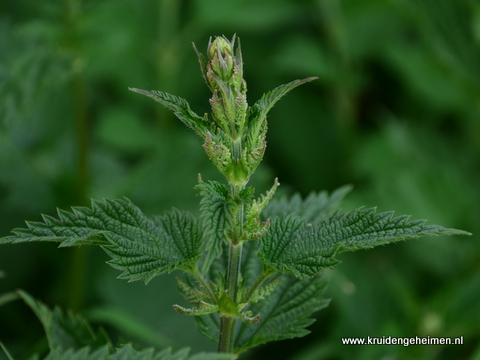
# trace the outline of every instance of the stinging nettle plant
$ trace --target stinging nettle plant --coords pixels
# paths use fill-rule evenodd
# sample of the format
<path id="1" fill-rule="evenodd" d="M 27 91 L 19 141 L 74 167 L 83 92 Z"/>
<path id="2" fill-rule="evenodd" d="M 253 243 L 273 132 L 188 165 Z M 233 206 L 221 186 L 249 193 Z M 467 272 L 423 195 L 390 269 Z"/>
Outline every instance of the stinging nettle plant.
<path id="1" fill-rule="evenodd" d="M 246 97 L 247 87 L 243 75 L 243 65 L 239 39 L 229 40 L 223 36 L 210 39 L 206 57 L 195 48 L 206 84 L 212 92 L 210 103 L 212 111 L 211 118 L 206 114 L 202 117 L 193 112 L 186 100 L 163 92 L 129 88 L 135 92 L 148 96 L 173 111 L 176 116 L 204 140 L 203 147 L 208 157 L 225 177 L 227 184 L 199 179 L 196 189 L 202 198 L 200 203 L 201 217 L 197 219 L 186 211 L 172 210 L 150 220 L 128 199 L 93 201 L 90 208 L 75 207 L 70 211 L 58 210 L 58 218 L 43 215 L 43 222 L 27 222 L 27 228 L 13 230 L 13 235 L 0 239 L 0 244 L 36 241 L 59 241 L 61 247 L 84 245 L 99 245 L 111 258 L 109 264 L 123 272 L 119 277 L 129 281 L 142 280 L 147 283 L 158 275 L 180 269 L 186 276 L 177 283 L 191 307 L 172 305 L 181 314 L 194 316 L 196 325 L 201 333 L 218 344 L 218 354 L 200 354 L 190 359 L 229 359 L 250 348 L 267 342 L 303 336 L 310 332 L 306 329 L 313 321 L 312 314 L 328 305 L 328 300 L 321 297 L 327 282 L 321 271 L 339 265 L 337 254 L 427 235 L 470 235 L 465 231 L 426 224 L 424 220 L 410 221 L 409 216 L 394 216 L 393 212 L 376 213 L 375 209 L 360 208 L 347 213 L 336 212 L 339 202 L 351 190 L 347 185 L 328 195 L 324 192 L 312 194 L 304 200 L 297 196 L 287 199 L 273 198 L 279 183 L 275 178 L 269 191 L 255 199 L 253 187 L 246 185 L 262 160 L 266 148 L 267 114 L 277 101 L 291 90 L 317 78 L 313 77 L 293 81 L 264 94 L 252 107 L 248 105 Z M 113 358 L 117 356 L 153 358 L 152 350 L 144 351 L 141 356 L 130 347 L 124 347 L 116 353 L 108 350 L 108 339 L 96 352 L 92 341 L 83 355 Z M 75 349 L 62 348 L 46 326 L 51 347 L 75 354 Z M 21 297 L 37 311 L 47 309 L 22 292 Z M 170 359 L 169 351 L 156 354 L 158 359 Z M 183 352 L 178 359 L 189 359 L 188 352 Z M 62 318 L 56 311 L 54 318 Z"/>

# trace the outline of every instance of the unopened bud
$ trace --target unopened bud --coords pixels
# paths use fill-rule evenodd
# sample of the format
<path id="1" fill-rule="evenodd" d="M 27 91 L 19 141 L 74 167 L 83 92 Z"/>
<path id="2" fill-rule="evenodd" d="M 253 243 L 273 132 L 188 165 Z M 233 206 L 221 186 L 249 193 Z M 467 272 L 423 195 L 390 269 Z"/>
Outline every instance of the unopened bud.
<path id="1" fill-rule="evenodd" d="M 237 49 L 237 54 L 235 54 L 235 35 L 231 42 L 223 36 L 221 37 L 217 37 L 212 41 L 209 42 L 207 53 L 209 58 L 207 65 L 207 72 L 208 84 L 212 91 L 217 90 L 222 86 L 217 82 L 222 81 L 223 83 L 232 84 L 237 89 L 240 85 L 238 75 L 242 76 L 243 72 L 242 66 L 241 55 Z"/>
<path id="2" fill-rule="evenodd" d="M 199 54 L 200 61 L 206 82 L 213 94 L 213 96 L 210 101 L 214 120 L 218 127 L 232 140 L 236 140 L 242 137 L 246 126 L 246 113 L 248 109 L 248 105 L 246 99 L 246 83 L 243 77 L 243 66 L 241 53 L 239 45 L 239 41 L 237 41 L 237 48 L 235 48 L 235 35 L 230 42 L 225 36 L 219 36 L 209 41 L 207 52 L 208 57 L 207 61 Z"/>
<path id="3" fill-rule="evenodd" d="M 229 41 L 224 37 L 216 37 L 214 41 L 209 43 L 208 48 L 208 55 L 210 59 L 210 68 L 221 80 L 225 81 L 229 81 L 233 74 L 233 69 L 235 65 L 233 50 L 234 43 Z"/>

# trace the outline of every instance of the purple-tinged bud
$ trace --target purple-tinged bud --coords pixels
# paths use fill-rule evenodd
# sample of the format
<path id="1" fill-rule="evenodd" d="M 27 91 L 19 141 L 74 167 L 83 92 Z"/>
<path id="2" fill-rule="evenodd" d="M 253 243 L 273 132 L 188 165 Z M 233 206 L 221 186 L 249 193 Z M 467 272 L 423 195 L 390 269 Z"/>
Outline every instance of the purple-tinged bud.
<path id="1" fill-rule="evenodd" d="M 248 110 L 248 106 L 246 98 L 246 83 L 243 77 L 243 65 L 239 42 L 234 35 L 231 41 L 224 36 L 221 36 L 210 39 L 207 50 L 207 60 L 195 49 L 197 53 L 205 80 L 213 95 L 210 101 L 212 108 L 212 112 L 215 124 L 222 130 L 227 137 L 234 141 L 243 137 L 246 126 L 246 113 Z"/>
<path id="2" fill-rule="evenodd" d="M 235 36 L 230 42 L 227 38 L 223 37 L 216 37 L 213 42 L 211 40 L 209 43 L 207 52 L 209 57 L 209 61 L 207 67 L 207 71 L 213 73 L 210 77 L 214 79 L 214 75 L 224 82 L 230 82 L 233 75 L 235 66 L 238 66 L 234 54 L 234 48 Z M 215 82 L 209 84 L 213 90 L 217 87 Z"/>

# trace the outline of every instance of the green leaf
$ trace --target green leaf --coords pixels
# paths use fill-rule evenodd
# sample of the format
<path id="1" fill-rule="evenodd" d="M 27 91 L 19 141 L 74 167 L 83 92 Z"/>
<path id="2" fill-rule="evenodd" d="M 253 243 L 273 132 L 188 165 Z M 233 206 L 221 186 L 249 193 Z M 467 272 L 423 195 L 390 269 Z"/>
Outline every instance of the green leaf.
<path id="1" fill-rule="evenodd" d="M 73 207 L 71 212 L 58 210 L 59 220 L 49 216 L 43 216 L 44 223 L 34 222 L 27 222 L 28 228 L 12 230 L 15 235 L 0 239 L 0 243 L 12 243 L 32 241 L 50 241 L 61 242 L 61 246 L 86 245 L 100 245 L 112 258 L 109 264 L 123 272 L 119 277 L 132 281 L 141 279 L 147 282 L 157 275 L 177 269 L 190 270 L 195 266 L 200 254 L 202 234 L 196 221 L 191 214 L 174 210 L 152 220 L 147 218 L 140 209 L 127 200 L 106 200 L 102 202 L 93 200 L 91 208 Z"/>
<path id="2" fill-rule="evenodd" d="M 266 129 L 266 117 L 271 108 L 286 94 L 293 89 L 303 84 L 317 79 L 317 77 L 311 77 L 303 79 L 298 79 L 288 83 L 279 86 L 269 92 L 264 94 L 254 105 L 251 109 L 250 124 L 249 122 L 248 148 L 251 150 L 259 146 L 265 135 Z"/>
<path id="3" fill-rule="evenodd" d="M 285 95 L 290 91 L 299 86 L 303 84 L 317 79 L 317 77 L 310 77 L 303 79 L 298 79 L 285 84 L 279 86 L 269 92 L 266 93 L 255 103 L 254 108 L 257 108 L 259 112 L 259 117 L 265 117 L 272 107 Z"/>
<path id="4" fill-rule="evenodd" d="M 258 325 L 242 322 L 238 329 L 235 341 L 235 352 L 240 353 L 248 349 L 268 342 L 304 336 L 311 332 L 305 328 L 312 324 L 315 320 L 310 317 L 313 313 L 327 306 L 330 301 L 321 297 L 329 282 L 323 277 L 315 277 L 310 279 L 298 280 L 291 276 L 284 275 L 266 300 L 255 303 L 249 309 L 255 315 L 260 313 L 260 324 Z"/>
<path id="5" fill-rule="evenodd" d="M 270 190 L 264 195 L 262 194 L 257 200 L 253 200 L 246 209 L 245 213 L 244 236 L 245 240 L 250 240 L 257 239 L 264 235 L 268 230 L 270 224 L 269 220 L 262 223 L 259 220 L 261 213 L 268 204 L 274 195 L 279 184 L 278 182 L 278 178 L 275 177 L 274 184 Z"/>
<path id="6" fill-rule="evenodd" d="M 232 162 L 232 158 L 230 150 L 222 141 L 217 139 L 218 143 L 213 140 L 211 132 L 207 132 L 205 138 L 205 142 L 203 147 L 208 157 L 221 173 L 227 176 L 229 168 L 231 167 Z"/>
<path id="7" fill-rule="evenodd" d="M 237 358 L 231 354 L 205 353 L 201 353 L 189 356 L 190 348 L 183 348 L 174 353 L 170 348 L 157 352 L 152 348 L 148 348 L 143 350 L 136 350 L 129 343 L 119 348 L 112 354 L 109 353 L 108 348 L 104 347 L 92 352 L 88 347 L 86 347 L 76 351 L 71 349 L 67 351 L 52 351 L 44 360 L 231 360 Z"/>
<path id="8" fill-rule="evenodd" d="M 313 192 L 309 194 L 307 198 L 303 199 L 298 193 L 289 198 L 285 197 L 273 198 L 264 211 L 262 212 L 263 218 L 272 218 L 286 216 L 290 214 L 295 214 L 309 222 L 317 221 L 329 215 L 339 208 L 340 203 L 344 198 L 353 188 L 351 185 L 345 185 L 333 191 L 329 196 L 328 191 L 322 191 L 318 193 Z"/>
<path id="9" fill-rule="evenodd" d="M 428 235 L 470 235 L 465 231 L 445 228 L 437 225 L 426 225 L 424 220 L 409 221 L 409 216 L 405 215 L 394 217 L 392 212 L 387 212 L 375 214 L 375 209 L 360 209 L 344 214 L 334 214 L 317 223 L 308 223 L 304 219 L 294 216 L 288 216 L 284 218 L 276 218 L 272 223 L 269 231 L 260 241 L 259 257 L 268 266 L 279 272 L 289 272 L 300 278 L 307 278 L 315 275 L 325 268 L 333 267 L 341 262 L 333 257 L 340 252 L 372 248 L 372 247 L 402 240 Z"/>
<path id="10" fill-rule="evenodd" d="M 204 234 L 205 240 L 204 242 L 205 246 L 203 270 L 204 274 L 210 266 L 213 260 L 221 256 L 222 252 L 222 245 L 226 240 L 225 230 L 229 224 L 233 216 L 232 210 L 234 205 L 230 196 L 227 186 L 215 181 L 209 181 L 208 183 L 200 182 L 195 188 L 203 198 L 200 203 L 200 208 L 202 212 L 202 217 L 205 230 Z"/>
<path id="11" fill-rule="evenodd" d="M 112 357 L 110 354 L 108 347 L 103 347 L 93 351 L 88 347 L 86 347 L 79 349 L 68 349 L 64 351 L 57 349 L 52 350 L 43 360 L 101 360 L 108 359 Z"/>
<path id="12" fill-rule="evenodd" d="M 212 341 L 216 343 L 218 342 L 218 337 L 220 325 L 220 320 L 218 314 L 208 314 L 203 316 L 197 316 L 194 318 L 196 327 L 199 332 L 206 337 Z"/>
<path id="13" fill-rule="evenodd" d="M 192 111 L 188 103 L 185 99 L 160 91 L 154 90 L 150 91 L 134 88 L 128 88 L 132 91 L 147 96 L 160 103 L 167 108 L 173 111 L 176 117 L 180 120 L 187 126 L 199 134 L 203 138 L 205 139 L 210 123 L 206 117 L 202 118 Z"/>
<path id="14" fill-rule="evenodd" d="M 135 350 L 131 345 L 127 344 L 112 352 L 113 347 L 105 333 L 101 330 L 95 333 L 90 326 L 88 322 L 79 315 L 68 312 L 65 316 L 60 308 L 56 307 L 54 310 L 50 310 L 47 306 L 37 301 L 28 294 L 22 291 L 18 291 L 19 295 L 35 313 L 43 325 L 49 344 L 50 352 L 45 360 L 101 360 L 103 359 L 114 360 L 226 360 L 235 359 L 235 355 L 210 353 L 201 353 L 189 356 L 190 348 L 183 348 L 173 354 L 171 347 L 157 353 L 153 348 L 141 350 Z"/>
<path id="15" fill-rule="evenodd" d="M 277 285 L 280 280 L 280 277 L 278 277 L 266 285 L 259 288 L 253 293 L 251 299 L 250 297 L 249 303 L 252 304 L 256 303 L 260 301 L 266 300 L 272 292 L 273 292 Z"/>
<path id="16" fill-rule="evenodd" d="M 183 315 L 201 316 L 206 315 L 213 313 L 218 313 L 219 309 L 218 305 L 211 304 L 201 301 L 203 302 L 200 302 L 198 307 L 188 308 L 186 308 L 176 304 L 172 306 L 177 312 Z"/>
<path id="17" fill-rule="evenodd" d="M 33 298 L 27 293 L 21 290 L 17 293 L 33 311 L 37 316 L 44 328 L 48 342 L 51 351 L 55 350 L 64 351 L 71 349 L 79 349 L 86 346 L 93 348 L 103 347 L 107 348 L 111 346 L 110 341 L 106 333 L 101 330 L 94 332 L 87 321 L 79 315 L 69 312 L 64 314 L 58 306 L 52 311 L 46 306 Z"/>
<path id="18" fill-rule="evenodd" d="M 7 359 L 10 360 L 14 360 L 13 356 L 11 354 L 8 350 L 3 343 L 3 342 L 0 341 L 0 346 L 4 352 Z M 34 360 L 34 358 L 31 359 Z"/>

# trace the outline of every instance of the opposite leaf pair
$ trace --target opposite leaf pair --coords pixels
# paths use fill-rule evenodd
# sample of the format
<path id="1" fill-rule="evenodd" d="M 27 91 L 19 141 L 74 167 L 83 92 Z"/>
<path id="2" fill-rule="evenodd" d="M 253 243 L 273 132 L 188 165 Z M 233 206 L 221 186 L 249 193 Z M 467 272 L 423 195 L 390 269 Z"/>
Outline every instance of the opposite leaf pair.
<path id="1" fill-rule="evenodd" d="M 263 220 L 267 215 L 272 219 L 268 232 L 256 242 L 246 242 L 241 266 L 242 280 L 239 285 L 238 302 L 233 301 L 225 290 L 225 274 L 227 265 L 221 251 L 226 245 L 224 233 L 231 216 L 229 204 L 232 200 L 226 188 L 215 181 L 198 185 L 202 200 L 202 223 L 188 213 L 173 210 L 151 220 L 128 200 L 93 201 L 91 208 L 74 207 L 72 212 L 58 210 L 59 220 L 44 215 L 44 223 L 28 222 L 28 229 L 14 229 L 15 235 L 1 239 L 0 243 L 14 243 L 30 241 L 57 241 L 63 247 L 83 244 L 100 245 L 112 259 L 109 264 L 122 271 L 121 278 L 148 282 L 157 275 L 179 269 L 187 274 L 187 282 L 179 281 L 180 288 L 196 308 L 188 309 L 175 305 L 176 310 L 187 315 L 196 315 L 196 325 L 202 333 L 213 340 L 217 340 L 220 324 L 216 311 L 240 317 L 245 321 L 238 328 L 234 341 L 234 352 L 240 352 L 264 342 L 306 335 L 312 313 L 326 306 L 328 302 L 320 297 L 328 282 L 322 277 L 316 276 L 322 269 L 334 267 L 340 262 L 334 257 L 337 253 L 365 248 L 424 235 L 437 235 L 468 234 L 462 231 L 434 225 L 425 225 L 425 221 L 409 221 L 407 216 L 393 217 L 392 212 L 376 214 L 374 209 L 361 209 L 343 214 L 334 211 L 340 201 L 351 188 L 345 186 L 329 196 L 324 192 L 312 195 L 303 201 L 297 196 L 290 199 L 273 199 L 263 212 Z M 201 264 L 205 271 L 198 271 Z"/>

